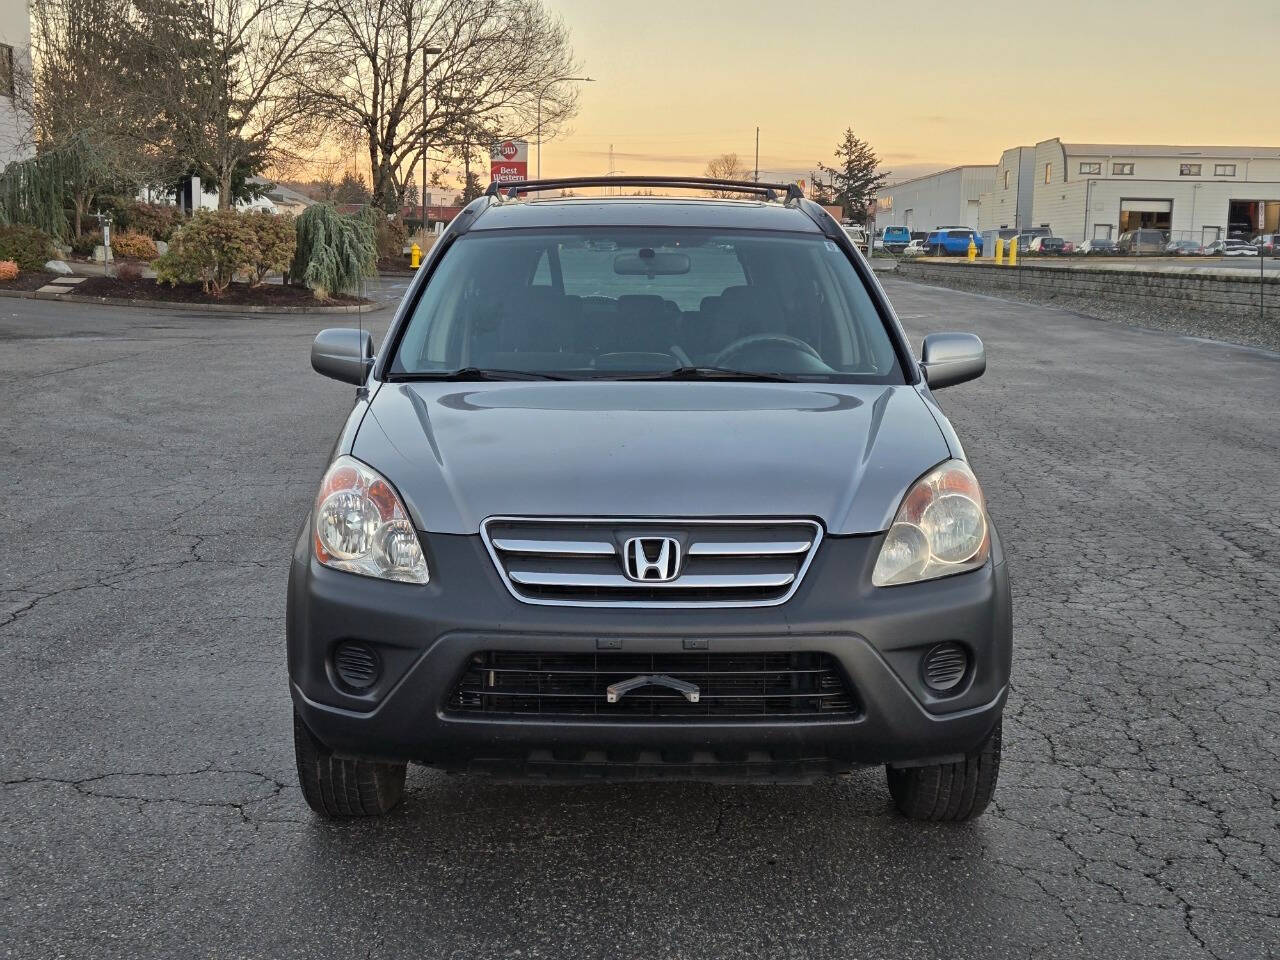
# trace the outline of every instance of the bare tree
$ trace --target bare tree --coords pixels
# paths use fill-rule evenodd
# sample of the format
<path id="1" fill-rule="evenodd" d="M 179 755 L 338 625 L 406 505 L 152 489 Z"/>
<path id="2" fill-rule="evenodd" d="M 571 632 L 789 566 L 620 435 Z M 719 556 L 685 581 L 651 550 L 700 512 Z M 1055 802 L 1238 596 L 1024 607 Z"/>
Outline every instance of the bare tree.
<path id="1" fill-rule="evenodd" d="M 707 163 L 705 173 L 706 177 L 724 180 L 748 180 L 747 172 L 736 153 L 725 153 L 714 158 Z M 708 192 L 714 197 L 722 198 L 738 196 L 734 191 L 713 190 Z"/>
<path id="2" fill-rule="evenodd" d="M 329 14 L 318 0 L 134 0 L 144 29 L 139 51 L 146 64 L 146 98 L 152 109 L 152 139 L 175 167 L 201 171 L 217 185 L 220 208 L 232 207 L 247 174 L 287 161 L 291 145 L 305 141 L 314 121 L 299 93 L 320 65 L 317 40 Z"/>
<path id="3" fill-rule="evenodd" d="M 563 21 L 547 13 L 539 0 L 320 0 L 328 4 L 329 23 L 325 36 L 325 59 L 344 68 L 312 93 L 316 108 L 342 136 L 366 146 L 373 178 L 374 202 L 387 210 L 400 208 L 408 169 L 417 166 L 425 150 L 451 152 L 460 147 L 487 144 L 503 136 L 526 136 L 533 132 L 540 97 L 544 139 L 576 111 L 576 94 L 570 86 L 555 81 L 578 71 Z M 443 49 L 430 63 L 424 99 L 423 50 L 433 45 Z"/>
<path id="4" fill-rule="evenodd" d="M 132 98 L 127 94 L 136 78 L 135 60 L 128 42 L 136 23 L 130 0 L 33 0 L 31 7 L 32 36 L 31 65 L 20 61 L 14 83 L 16 105 L 30 120 L 29 133 L 56 182 L 47 186 L 62 192 L 72 211 L 72 230 L 81 234 L 87 217 L 103 193 L 133 188 L 148 175 L 148 164 L 134 131 Z M 104 30 L 101 25 L 109 23 L 116 29 Z"/>

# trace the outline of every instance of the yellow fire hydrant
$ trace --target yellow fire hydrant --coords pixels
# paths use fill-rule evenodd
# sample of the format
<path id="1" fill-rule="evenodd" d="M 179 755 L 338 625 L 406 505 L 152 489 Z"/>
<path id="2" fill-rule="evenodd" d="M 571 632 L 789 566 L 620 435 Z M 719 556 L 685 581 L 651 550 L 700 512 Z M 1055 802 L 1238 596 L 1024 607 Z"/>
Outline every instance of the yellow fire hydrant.
<path id="1" fill-rule="evenodd" d="M 1018 237 L 1012 237 L 1009 241 L 1008 266 L 1012 267 L 1016 267 L 1018 254 Z"/>
<path id="2" fill-rule="evenodd" d="M 1003 265 L 1005 252 L 1004 239 L 997 237 L 995 243 L 995 261 L 996 265 Z"/>
<path id="3" fill-rule="evenodd" d="M 971 235 L 967 250 L 967 258 L 969 262 L 975 262 L 977 255 L 977 248 Z"/>
<path id="4" fill-rule="evenodd" d="M 411 245 L 410 254 L 410 267 L 416 269 L 420 266 L 422 250 L 416 242 Z"/>

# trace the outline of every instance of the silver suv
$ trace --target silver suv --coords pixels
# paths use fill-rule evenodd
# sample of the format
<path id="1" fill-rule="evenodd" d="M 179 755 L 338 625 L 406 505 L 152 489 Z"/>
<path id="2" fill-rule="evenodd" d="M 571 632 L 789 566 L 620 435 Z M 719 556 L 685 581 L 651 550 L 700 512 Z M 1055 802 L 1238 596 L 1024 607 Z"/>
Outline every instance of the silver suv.
<path id="1" fill-rule="evenodd" d="M 609 178 L 606 185 L 742 192 L 744 200 L 663 197 L 535 199 L 537 193 L 601 185 L 597 180 L 538 181 L 492 188 L 453 221 L 413 281 L 379 351 L 361 330 L 324 330 L 311 356 L 318 372 L 357 385 L 357 395 L 293 554 L 287 629 L 298 771 L 306 800 L 325 816 L 382 814 L 402 799 L 407 762 L 506 776 L 797 780 L 883 763 L 895 805 L 911 818 L 958 821 L 982 812 L 995 789 L 1011 655 L 1010 594 L 1004 557 L 977 478 L 932 391 L 982 375 L 983 344 L 971 334 L 931 334 L 917 359 L 879 284 L 839 224 L 791 186 L 689 179 Z"/>

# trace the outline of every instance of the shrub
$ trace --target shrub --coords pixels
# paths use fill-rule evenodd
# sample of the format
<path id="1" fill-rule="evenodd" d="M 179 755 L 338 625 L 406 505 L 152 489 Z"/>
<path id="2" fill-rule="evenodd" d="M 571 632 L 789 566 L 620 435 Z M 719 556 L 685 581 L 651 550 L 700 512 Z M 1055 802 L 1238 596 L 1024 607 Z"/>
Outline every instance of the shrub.
<path id="1" fill-rule="evenodd" d="M 404 223 L 399 217 L 389 219 L 374 212 L 376 216 L 374 220 L 375 239 L 378 258 L 382 261 L 403 259 L 404 247 L 408 238 L 408 230 Z"/>
<path id="2" fill-rule="evenodd" d="M 342 216 L 331 204 L 317 204 L 310 207 L 296 219 L 297 234 L 295 255 L 290 270 L 291 279 L 310 288 L 318 299 L 326 299 L 334 292 L 356 292 L 361 281 L 376 274 L 376 252 L 374 224 L 365 216 Z"/>
<path id="3" fill-rule="evenodd" d="M 254 228 L 247 215 L 234 210 L 201 210 L 173 235 L 168 252 L 154 261 L 158 282 L 174 285 L 186 282 L 200 282 L 205 291 L 220 295 L 232 281 L 236 273 L 254 269 L 257 241 Z"/>
<path id="4" fill-rule="evenodd" d="M 116 277 L 121 280 L 130 281 L 130 282 L 142 279 L 142 269 L 137 263 L 124 263 L 119 265 L 116 271 Z"/>
<path id="5" fill-rule="evenodd" d="M 113 256 L 133 259 L 150 261 L 157 256 L 157 249 L 154 241 L 149 235 L 129 230 L 117 232 L 112 231 L 111 242 Z"/>
<path id="6" fill-rule="evenodd" d="M 19 267 L 13 260 L 0 260 L 0 283 L 7 282 L 14 280 L 19 276 Z"/>
<path id="7" fill-rule="evenodd" d="M 255 249 L 250 269 L 252 286 L 262 283 L 270 272 L 287 270 L 294 256 L 296 244 L 296 229 L 293 215 L 278 215 L 263 211 L 245 214 L 255 234 Z"/>
<path id="8" fill-rule="evenodd" d="M 181 209 L 174 205 L 144 203 L 136 200 L 132 200 L 118 206 L 117 223 L 122 230 L 127 229 L 147 236 L 154 240 L 169 240 L 185 220 Z"/>
<path id="9" fill-rule="evenodd" d="M 71 240 L 70 245 L 73 252 L 78 255 L 88 257 L 92 255 L 96 246 L 102 243 L 101 231 L 91 231 L 75 237 Z"/>
<path id="10" fill-rule="evenodd" d="M 0 225 L 0 260 L 12 261 L 22 270 L 42 270 L 45 263 L 58 255 L 50 236 L 37 228 L 23 224 Z"/>

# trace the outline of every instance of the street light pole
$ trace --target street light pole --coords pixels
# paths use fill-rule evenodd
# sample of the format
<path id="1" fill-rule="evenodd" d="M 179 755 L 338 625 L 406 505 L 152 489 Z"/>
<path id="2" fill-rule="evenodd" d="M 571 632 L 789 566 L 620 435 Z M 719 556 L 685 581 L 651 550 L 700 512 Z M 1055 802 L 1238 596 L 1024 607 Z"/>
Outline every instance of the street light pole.
<path id="1" fill-rule="evenodd" d="M 541 146 L 542 142 L 541 129 L 542 114 L 541 109 L 542 100 L 547 90 L 556 83 L 573 81 L 588 82 L 594 82 L 594 78 L 588 77 L 566 76 L 549 79 L 540 89 L 537 100 L 537 119 L 536 124 L 537 158 L 536 177 L 541 180 Z"/>
<path id="2" fill-rule="evenodd" d="M 429 66 L 428 55 L 437 56 L 442 52 L 442 47 L 428 46 L 423 48 L 423 97 L 422 114 L 423 118 L 422 147 L 422 175 L 420 189 L 420 197 L 422 221 L 421 227 L 424 238 L 427 230 L 426 198 L 427 182 L 427 158 L 428 88 L 427 83 Z"/>

